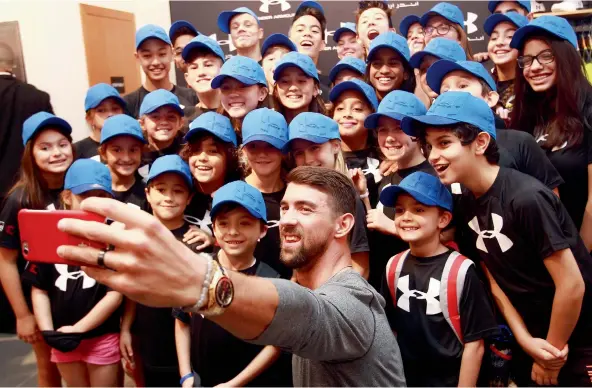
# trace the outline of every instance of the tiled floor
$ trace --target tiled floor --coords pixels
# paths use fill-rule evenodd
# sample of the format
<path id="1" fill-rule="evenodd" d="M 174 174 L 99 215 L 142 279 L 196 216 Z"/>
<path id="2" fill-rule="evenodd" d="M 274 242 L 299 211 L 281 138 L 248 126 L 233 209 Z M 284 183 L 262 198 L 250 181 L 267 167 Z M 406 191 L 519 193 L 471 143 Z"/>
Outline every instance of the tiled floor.
<path id="1" fill-rule="evenodd" d="M 34 353 L 30 345 L 25 344 L 14 335 L 0 334 L 0 386 L 4 387 L 8 386 L 17 387 L 23 387 L 36 386 L 37 382 L 37 373 L 35 357 Z"/>

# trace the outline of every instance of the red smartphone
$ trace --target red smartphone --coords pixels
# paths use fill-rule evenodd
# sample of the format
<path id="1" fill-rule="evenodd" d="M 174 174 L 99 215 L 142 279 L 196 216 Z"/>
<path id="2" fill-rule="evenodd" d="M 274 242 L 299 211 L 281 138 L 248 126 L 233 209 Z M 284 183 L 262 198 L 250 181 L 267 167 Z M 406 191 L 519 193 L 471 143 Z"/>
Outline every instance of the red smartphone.
<path id="1" fill-rule="evenodd" d="M 57 255 L 57 248 L 62 245 L 89 246 L 101 249 L 105 249 L 105 244 L 70 235 L 59 230 L 57 226 L 59 220 L 66 218 L 73 218 L 88 221 L 93 221 L 104 223 L 106 218 L 97 214 L 83 211 L 71 210 L 32 210 L 24 209 L 19 211 L 18 218 L 22 254 L 26 260 L 33 262 L 56 264 L 80 265 L 80 263 L 73 262 L 65 260 Z"/>

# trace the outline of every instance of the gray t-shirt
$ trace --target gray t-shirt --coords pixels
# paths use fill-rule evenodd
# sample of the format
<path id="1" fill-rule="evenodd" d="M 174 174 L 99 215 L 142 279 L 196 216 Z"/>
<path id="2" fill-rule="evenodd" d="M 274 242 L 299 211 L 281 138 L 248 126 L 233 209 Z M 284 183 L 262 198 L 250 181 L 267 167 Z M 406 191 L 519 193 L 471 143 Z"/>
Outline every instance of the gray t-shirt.
<path id="1" fill-rule="evenodd" d="M 279 293 L 279 304 L 275 316 L 270 325 L 257 339 L 250 341 L 259 344 L 272 344 L 292 353 L 293 382 L 295 386 L 406 386 L 400 352 L 396 339 L 389 326 L 384 310 L 385 300 L 359 274 L 350 268 L 335 275 L 319 288 L 314 291 L 282 279 L 271 279 Z"/>

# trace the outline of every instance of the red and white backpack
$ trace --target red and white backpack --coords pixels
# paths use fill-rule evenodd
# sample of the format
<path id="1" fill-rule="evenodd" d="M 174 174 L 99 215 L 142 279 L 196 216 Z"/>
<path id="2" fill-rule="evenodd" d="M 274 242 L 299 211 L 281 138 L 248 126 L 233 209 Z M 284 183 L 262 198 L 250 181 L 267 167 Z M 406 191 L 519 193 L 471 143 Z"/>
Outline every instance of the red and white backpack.
<path id="1" fill-rule="evenodd" d="M 462 334 L 461 319 L 459 309 L 460 302 L 464 286 L 466 274 L 470 266 L 475 264 L 471 260 L 457 252 L 453 251 L 449 256 L 444 267 L 440 283 L 439 303 L 444 317 L 461 343 L 464 343 Z M 411 250 L 407 250 L 392 257 L 387 264 L 386 272 L 387 282 L 393 302 L 396 307 L 397 301 L 396 294 L 398 281 L 405 261 L 410 251 Z"/>

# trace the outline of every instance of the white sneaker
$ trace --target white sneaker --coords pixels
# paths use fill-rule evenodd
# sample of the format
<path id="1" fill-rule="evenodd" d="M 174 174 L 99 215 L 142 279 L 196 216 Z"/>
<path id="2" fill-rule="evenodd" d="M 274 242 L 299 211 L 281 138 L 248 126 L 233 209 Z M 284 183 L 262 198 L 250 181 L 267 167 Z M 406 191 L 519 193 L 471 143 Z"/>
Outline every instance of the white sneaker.
<path id="1" fill-rule="evenodd" d="M 583 2 L 578 0 L 565 0 L 560 3 L 553 4 L 551 8 L 552 12 L 569 11 L 575 11 L 575 10 L 583 8 Z"/>

